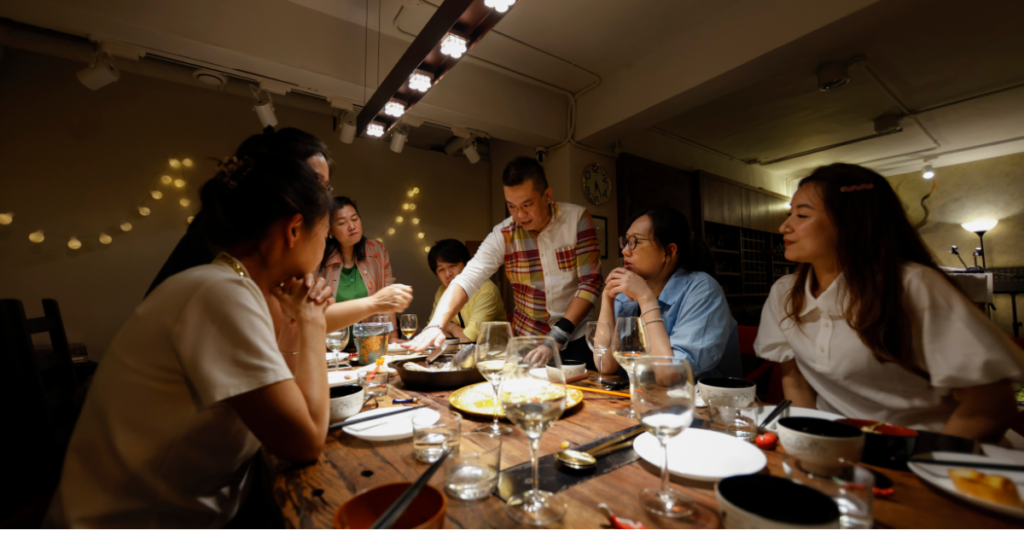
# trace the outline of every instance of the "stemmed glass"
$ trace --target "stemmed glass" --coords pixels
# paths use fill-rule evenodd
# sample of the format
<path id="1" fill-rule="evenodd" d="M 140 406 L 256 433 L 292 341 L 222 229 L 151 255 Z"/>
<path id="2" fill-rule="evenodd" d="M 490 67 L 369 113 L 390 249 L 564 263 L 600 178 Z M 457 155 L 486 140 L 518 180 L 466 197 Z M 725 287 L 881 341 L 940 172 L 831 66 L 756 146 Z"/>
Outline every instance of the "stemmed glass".
<path id="1" fill-rule="evenodd" d="M 617 321 L 615 335 L 613 342 L 613 357 L 628 374 L 630 385 L 630 395 L 633 396 L 635 388 L 634 383 L 633 363 L 635 359 L 649 355 L 650 346 L 644 322 L 640 317 L 620 317 Z M 615 412 L 618 415 L 637 419 L 637 415 L 632 407 Z"/>
<path id="2" fill-rule="evenodd" d="M 399 316 L 401 334 L 408 340 L 412 338 L 416 333 L 418 326 L 417 314 L 403 314 Z"/>
<path id="3" fill-rule="evenodd" d="M 586 327 L 585 336 L 587 343 L 594 356 L 595 365 L 606 354 L 612 343 L 612 330 L 611 326 L 608 322 L 592 321 L 587 323 Z M 611 385 L 619 385 L 621 382 L 606 379 L 604 374 L 600 374 L 599 380 L 601 383 Z"/>
<path id="4" fill-rule="evenodd" d="M 552 337 L 515 337 L 510 340 L 507 351 L 509 368 L 499 390 L 499 398 L 506 415 L 529 439 L 532 470 L 532 489 L 508 499 L 506 509 L 511 518 L 521 523 L 540 526 L 554 522 L 562 518 L 566 511 L 566 502 L 551 492 L 539 490 L 539 479 L 538 452 L 542 433 L 552 426 L 565 410 L 567 393 L 557 344 Z M 542 372 L 536 376 L 530 373 L 537 369 Z"/>
<path id="5" fill-rule="evenodd" d="M 349 339 L 349 328 L 345 327 L 340 330 L 327 334 L 326 339 L 326 343 L 329 349 L 331 349 L 333 354 L 330 367 L 337 368 L 341 366 L 341 359 L 339 353 L 347 346 Z"/>
<path id="6" fill-rule="evenodd" d="M 636 358 L 633 364 L 635 389 L 631 393 L 632 404 L 639 415 L 638 419 L 647 431 L 660 441 L 664 452 L 660 489 L 646 488 L 638 495 L 642 505 L 648 512 L 667 517 L 686 517 L 696 511 L 696 504 L 691 498 L 669 487 L 668 448 L 669 440 L 683 432 L 692 422 L 695 405 L 694 398 L 694 379 L 688 360 L 659 356 Z"/>
<path id="7" fill-rule="evenodd" d="M 494 407 L 494 419 L 491 425 L 480 427 L 476 431 L 490 433 L 494 435 L 507 435 L 513 433 L 513 427 L 499 423 L 498 410 L 500 408 L 499 389 L 502 380 L 511 367 L 515 366 L 516 362 L 508 363 L 506 351 L 509 343 L 513 336 L 511 325 L 507 322 L 486 322 L 481 324 L 475 348 L 475 360 L 478 371 L 488 380 L 495 392 Z"/>

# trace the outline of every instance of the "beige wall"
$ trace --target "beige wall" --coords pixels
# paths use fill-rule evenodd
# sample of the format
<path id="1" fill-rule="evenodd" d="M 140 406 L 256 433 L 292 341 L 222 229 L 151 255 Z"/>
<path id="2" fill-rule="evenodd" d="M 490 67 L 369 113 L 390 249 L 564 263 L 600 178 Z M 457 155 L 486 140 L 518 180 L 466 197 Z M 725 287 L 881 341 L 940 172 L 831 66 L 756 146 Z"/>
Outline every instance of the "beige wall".
<path id="1" fill-rule="evenodd" d="M 208 157 L 228 156 L 242 140 L 261 129 L 249 100 L 125 73 L 119 82 L 92 93 L 74 78 L 80 64 L 7 48 L 0 62 L 0 212 L 15 212 L 14 224 L 0 227 L 0 297 L 22 299 L 30 316 L 42 315 L 40 298 L 54 298 L 59 301 L 70 341 L 86 343 L 93 358 L 100 358 L 111 338 L 142 299 L 148 285 L 185 231 L 185 217 L 199 209 L 195 191 L 214 172 Z M 481 239 L 490 228 L 490 167 L 487 160 L 471 166 L 466 159 L 407 147 L 401 155 L 390 152 L 386 143 L 363 140 L 344 146 L 332 131 L 330 116 L 278 106 L 279 127 L 294 126 L 325 139 L 336 162 L 332 178 L 336 194 L 352 196 L 359 203 L 368 237 L 383 234 L 401 209 L 407 188 L 421 188 L 416 204 L 425 240 L 416 239 L 408 212 L 394 237 L 384 236 L 398 282 L 414 285 L 415 298 L 411 308 L 425 324 L 438 282 L 427 266 L 424 247 L 441 238 Z M 176 155 L 192 157 L 198 164 L 189 177 L 188 191 L 195 202 L 187 210 L 176 204 L 181 191 L 159 185 L 158 178 L 167 171 L 167 157 Z M 46 241 L 36 246 L 26 238 L 38 227 L 48 232 Z M 77 234 L 85 245 L 72 252 L 61 235 Z M 133 208 L 142 200 L 152 207 L 152 215 L 142 219 Z M 146 197 L 147 191 L 158 186 L 168 194 L 159 202 Z M 113 235 L 113 244 L 101 246 L 94 237 L 103 230 Z M 116 226 L 127 217 L 135 226 L 129 234 L 119 231 Z"/>
<path id="2" fill-rule="evenodd" d="M 959 245 L 961 254 L 969 266 L 973 263 L 972 252 L 979 244 L 977 235 L 962 229 L 961 223 L 982 219 L 999 219 L 998 225 L 984 235 L 987 263 L 990 268 L 1024 266 L 1024 152 L 995 158 L 944 167 L 936 169 L 937 190 L 927 202 L 931 214 L 928 222 L 919 232 L 938 263 L 943 266 L 962 266 L 949 252 L 951 245 Z M 932 188 L 932 182 L 922 179 L 920 171 L 887 178 L 903 200 L 912 224 L 920 221 L 924 214 L 919 201 Z M 993 318 L 1004 331 L 1011 335 L 1011 303 L 1008 295 L 996 295 Z M 1024 296 L 1018 299 L 1019 316 L 1024 319 Z"/>

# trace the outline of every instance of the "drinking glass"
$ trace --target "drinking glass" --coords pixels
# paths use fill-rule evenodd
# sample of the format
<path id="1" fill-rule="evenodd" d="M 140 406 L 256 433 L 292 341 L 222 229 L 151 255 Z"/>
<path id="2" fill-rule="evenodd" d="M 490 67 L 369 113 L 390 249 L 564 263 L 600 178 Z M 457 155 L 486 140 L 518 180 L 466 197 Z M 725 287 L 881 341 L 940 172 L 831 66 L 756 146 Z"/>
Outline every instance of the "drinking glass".
<path id="1" fill-rule="evenodd" d="M 354 324 L 352 328 L 352 333 L 355 340 L 358 364 L 363 365 L 373 364 L 380 357 L 386 355 L 388 343 L 388 333 L 391 327 L 390 319 L 386 319 L 386 323 L 376 321 L 375 317 L 380 315 L 372 315 L 366 322 Z"/>
<path id="2" fill-rule="evenodd" d="M 594 356 L 595 366 L 600 358 L 605 355 L 611 346 L 612 342 L 612 327 L 608 322 L 592 321 L 587 323 L 585 337 L 588 345 Z M 602 373 L 599 377 L 599 381 L 604 384 L 617 386 L 622 383 L 615 376 L 607 376 Z"/>
<path id="3" fill-rule="evenodd" d="M 752 443 L 756 436 L 758 412 L 759 407 L 756 402 L 745 396 L 734 396 L 712 395 L 706 401 L 712 430 L 727 434 Z"/>
<path id="4" fill-rule="evenodd" d="M 840 525 L 842 529 L 869 529 L 873 527 L 873 506 L 875 478 L 871 471 L 852 463 L 846 463 L 839 476 L 833 475 L 820 475 L 807 470 L 800 460 L 792 456 L 787 456 L 783 462 L 784 473 L 789 480 L 812 487 L 831 497 L 840 510 Z"/>
<path id="5" fill-rule="evenodd" d="M 326 339 L 326 343 L 329 349 L 331 349 L 333 355 L 330 364 L 331 368 L 337 368 L 341 366 L 342 360 L 339 353 L 347 346 L 349 339 L 349 327 L 342 328 L 343 329 L 327 334 Z"/>
<path id="6" fill-rule="evenodd" d="M 445 463 L 445 490 L 449 496 L 464 500 L 475 500 L 484 498 L 491 494 L 497 485 L 500 466 L 501 439 L 497 436 L 484 432 L 471 432 L 462 435 L 459 452 L 450 454 Z"/>
<path id="7" fill-rule="evenodd" d="M 529 438 L 532 472 L 532 489 L 507 499 L 506 509 L 511 518 L 521 523 L 539 526 L 549 524 L 562 518 L 566 511 L 566 502 L 554 494 L 539 489 L 538 451 L 542 434 L 553 425 L 565 410 L 567 391 L 557 344 L 552 337 L 513 337 L 509 342 L 507 351 L 510 368 L 500 385 L 499 398 L 507 417 Z M 545 366 L 543 357 L 549 357 Z M 541 371 L 535 375 L 530 372 L 536 370 Z"/>
<path id="8" fill-rule="evenodd" d="M 456 454 L 459 450 L 462 418 L 460 413 L 452 411 L 428 411 L 416 414 L 412 419 L 413 435 L 413 453 L 415 458 L 420 461 L 431 463 L 439 459 L 446 450 Z"/>
<path id="9" fill-rule="evenodd" d="M 389 373 L 386 368 L 382 367 L 375 372 L 372 370 L 365 370 L 358 372 L 358 384 L 364 388 L 364 403 L 368 403 L 370 399 L 377 399 L 386 395 L 388 384 Z"/>
<path id="10" fill-rule="evenodd" d="M 418 326 L 417 314 L 403 314 L 399 316 L 401 334 L 408 340 L 412 338 L 416 333 Z"/>
<path id="11" fill-rule="evenodd" d="M 513 433 L 513 427 L 499 423 L 498 411 L 500 407 L 499 394 L 499 388 L 503 378 L 510 368 L 514 367 L 517 363 L 508 363 L 506 351 L 510 340 L 513 336 L 511 325 L 507 322 L 484 322 L 480 327 L 477 341 L 474 349 L 476 366 L 479 371 L 491 385 L 495 392 L 493 421 L 491 425 L 478 428 L 477 432 L 486 432 L 497 435 L 507 435 Z"/>
<path id="12" fill-rule="evenodd" d="M 617 319 L 613 342 L 613 357 L 626 372 L 630 383 L 630 394 L 632 398 L 635 389 L 634 382 L 633 362 L 636 358 L 649 356 L 650 346 L 644 322 L 640 317 L 621 317 Z M 616 412 L 617 415 L 633 418 L 638 418 L 633 407 Z"/>
<path id="13" fill-rule="evenodd" d="M 668 448 L 669 440 L 683 432 L 692 422 L 695 405 L 694 378 L 688 361 L 671 357 L 636 357 L 633 364 L 635 389 L 631 392 L 631 400 L 640 421 L 646 431 L 658 439 L 662 445 L 664 453 L 662 469 L 661 488 L 646 488 L 638 495 L 642 506 L 651 513 L 668 517 L 686 517 L 696 511 L 696 504 L 691 498 L 669 487 Z"/>

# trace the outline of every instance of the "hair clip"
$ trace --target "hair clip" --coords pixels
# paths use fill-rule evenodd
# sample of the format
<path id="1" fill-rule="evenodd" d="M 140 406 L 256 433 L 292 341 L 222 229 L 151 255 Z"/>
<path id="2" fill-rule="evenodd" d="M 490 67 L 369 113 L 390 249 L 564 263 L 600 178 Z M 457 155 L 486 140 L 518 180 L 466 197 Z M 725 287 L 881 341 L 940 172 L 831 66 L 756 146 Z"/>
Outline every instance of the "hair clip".
<path id="1" fill-rule="evenodd" d="M 249 157 L 245 157 L 238 159 L 236 155 L 218 162 L 216 166 L 218 170 L 218 178 L 227 185 L 228 189 L 234 189 L 237 185 L 239 180 L 245 177 L 251 170 L 253 166 L 253 162 Z"/>
<path id="2" fill-rule="evenodd" d="M 840 191 L 844 193 L 853 192 L 863 190 L 869 190 L 874 188 L 874 183 L 865 183 L 858 185 L 850 186 L 846 186 L 840 187 Z"/>

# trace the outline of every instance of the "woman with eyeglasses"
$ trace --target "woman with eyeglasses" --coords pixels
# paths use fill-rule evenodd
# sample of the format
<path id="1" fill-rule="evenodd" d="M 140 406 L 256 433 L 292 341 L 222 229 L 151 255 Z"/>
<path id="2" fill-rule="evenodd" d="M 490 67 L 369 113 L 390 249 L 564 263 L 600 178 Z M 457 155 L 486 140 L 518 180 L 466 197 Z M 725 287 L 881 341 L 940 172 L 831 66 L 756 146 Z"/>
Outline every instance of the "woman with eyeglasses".
<path id="1" fill-rule="evenodd" d="M 701 239 L 694 239 L 685 215 L 670 207 L 655 207 L 641 212 L 633 217 L 625 237 L 620 238 L 625 265 L 610 272 L 602 296 L 602 306 L 599 320 L 613 326 L 619 317 L 640 317 L 646 326 L 652 355 L 666 356 L 671 355 L 688 360 L 696 377 L 739 377 L 741 372 L 736 321 L 732 317 L 723 291 L 714 278 L 714 259 L 707 245 Z M 619 368 L 609 350 L 604 356 L 595 356 L 597 370 L 604 374 L 616 373 Z"/>

